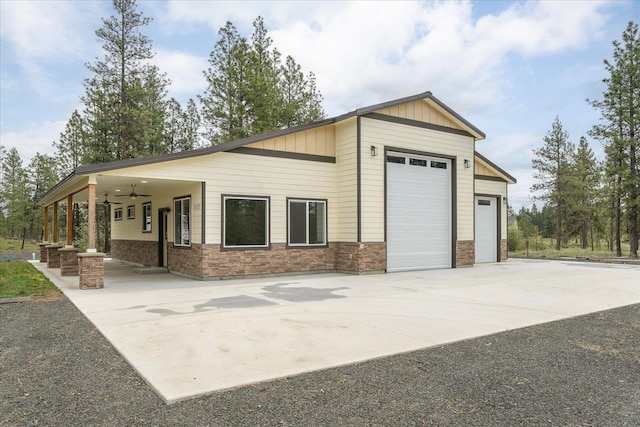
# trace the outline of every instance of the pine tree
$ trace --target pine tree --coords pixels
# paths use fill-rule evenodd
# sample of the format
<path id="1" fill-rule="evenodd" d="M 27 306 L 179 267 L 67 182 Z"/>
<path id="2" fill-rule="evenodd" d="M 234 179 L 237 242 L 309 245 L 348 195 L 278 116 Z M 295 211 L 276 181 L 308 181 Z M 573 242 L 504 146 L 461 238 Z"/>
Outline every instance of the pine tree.
<path id="1" fill-rule="evenodd" d="M 27 186 L 29 194 L 29 202 L 25 207 L 25 231 L 23 234 L 23 247 L 25 238 L 33 239 L 37 239 L 42 236 L 43 214 L 42 210 L 38 204 L 39 199 L 58 181 L 59 176 L 56 172 L 55 158 L 47 155 L 36 153 L 29 163 L 27 176 L 28 180 Z"/>
<path id="2" fill-rule="evenodd" d="M 531 164 L 535 170 L 533 177 L 538 181 L 531 187 L 531 191 L 540 192 L 536 198 L 546 201 L 555 210 L 556 248 L 559 252 L 563 238 L 563 221 L 566 217 L 568 205 L 568 196 L 570 183 L 570 163 L 574 145 L 569 142 L 569 134 L 563 129 L 561 121 L 556 117 L 551 128 L 543 139 L 545 145 L 538 149 L 533 150 L 534 157 Z"/>
<path id="3" fill-rule="evenodd" d="M 83 164 L 85 147 L 84 148 L 85 135 L 84 124 L 82 116 L 75 109 L 66 125 L 64 131 L 60 134 L 59 141 L 52 144 L 56 150 L 56 164 L 58 169 L 63 177 L 74 171 L 77 167 Z"/>
<path id="4" fill-rule="evenodd" d="M 150 39 L 141 33 L 141 29 L 149 24 L 151 19 L 138 12 L 135 0 L 112 0 L 116 14 L 103 20 L 103 26 L 95 32 L 98 37 L 103 43 L 104 57 L 86 65 L 94 75 L 85 81 L 86 94 L 83 100 L 87 108 L 85 112 L 88 116 L 87 124 L 90 128 L 89 151 L 95 151 L 91 160 L 107 161 L 136 157 L 163 152 L 161 135 L 164 116 L 164 100 L 169 82 L 165 75 L 148 62 L 153 56 Z"/>
<path id="5" fill-rule="evenodd" d="M 606 172 L 612 178 L 613 196 L 612 208 L 615 216 L 615 237 L 617 254 L 621 255 L 620 242 L 623 213 L 628 222 L 631 257 L 637 258 L 640 221 L 640 168 L 639 164 L 640 148 L 640 39 L 637 25 L 630 21 L 622 36 L 622 41 L 613 41 L 613 61 L 603 61 L 609 77 L 602 81 L 607 85 L 602 100 L 588 101 L 592 106 L 600 111 L 601 115 L 600 123 L 593 127 L 591 134 L 606 144 L 607 163 Z"/>
<path id="6" fill-rule="evenodd" d="M 575 221 L 583 250 L 588 247 L 588 240 L 589 232 L 596 222 L 596 199 L 599 187 L 600 179 L 600 169 L 594 153 L 590 147 L 585 137 L 581 137 L 577 150 L 573 153 L 573 157 L 571 167 L 571 193 L 569 194 L 570 206 L 570 215 Z"/>
<path id="7" fill-rule="evenodd" d="M 27 175 L 23 166 L 23 162 L 16 148 L 12 147 L 4 157 L 0 168 L 2 172 L 3 184 L 0 190 L 0 209 L 5 215 L 2 233 L 4 237 L 17 239 L 21 237 L 27 224 L 25 214 L 29 205 L 29 198 L 27 184 Z"/>
<path id="8" fill-rule="evenodd" d="M 246 109 L 247 99 L 246 87 L 247 81 L 248 59 L 246 54 L 248 47 L 247 40 L 240 36 L 236 28 L 230 21 L 219 32 L 220 39 L 216 44 L 209 58 L 210 68 L 203 72 L 209 86 L 204 95 L 200 97 L 202 115 L 206 126 L 206 138 L 213 145 L 250 136 L 248 113 Z"/>
<path id="9" fill-rule="evenodd" d="M 305 78 L 300 67 L 291 56 L 287 57 L 285 64 L 281 63 L 280 55 L 268 34 L 262 18 L 258 17 L 254 22 L 254 30 L 250 41 L 240 35 L 234 25 L 229 21 L 219 32 L 220 38 L 210 55 L 209 61 L 210 66 L 204 73 L 209 86 L 200 100 L 202 107 L 202 119 L 207 130 L 206 139 L 213 145 L 275 130 L 294 126 L 320 119 L 325 115 L 321 105 L 322 97 L 316 87 L 315 76 L 311 73 Z"/>

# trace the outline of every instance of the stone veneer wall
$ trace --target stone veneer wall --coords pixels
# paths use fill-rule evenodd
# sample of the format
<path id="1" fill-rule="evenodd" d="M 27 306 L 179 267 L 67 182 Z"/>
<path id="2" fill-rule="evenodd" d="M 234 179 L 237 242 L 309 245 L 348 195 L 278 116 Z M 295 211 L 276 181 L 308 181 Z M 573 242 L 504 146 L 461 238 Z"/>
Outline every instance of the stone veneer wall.
<path id="1" fill-rule="evenodd" d="M 507 261 L 508 257 L 508 243 L 506 239 L 502 239 L 500 243 L 500 261 Z"/>
<path id="2" fill-rule="evenodd" d="M 456 241 L 456 267 L 469 266 L 474 265 L 475 261 L 475 241 L 471 240 L 465 241 Z"/>
<path id="3" fill-rule="evenodd" d="M 148 266 L 158 266 L 158 241 L 122 240 L 111 240 L 111 257 L 115 259 L 136 263 Z"/>
<path id="4" fill-rule="evenodd" d="M 229 250 L 221 250 L 220 245 L 207 245 L 193 244 L 190 248 L 174 247 L 170 245 L 168 254 L 170 271 L 204 279 L 230 278 L 257 275 L 338 271 L 355 273 L 384 272 L 386 268 L 386 245 L 382 243 L 366 243 L 361 245 L 357 243 L 330 243 L 328 247 L 314 248 L 287 248 L 285 244 L 271 244 L 271 249 Z"/>

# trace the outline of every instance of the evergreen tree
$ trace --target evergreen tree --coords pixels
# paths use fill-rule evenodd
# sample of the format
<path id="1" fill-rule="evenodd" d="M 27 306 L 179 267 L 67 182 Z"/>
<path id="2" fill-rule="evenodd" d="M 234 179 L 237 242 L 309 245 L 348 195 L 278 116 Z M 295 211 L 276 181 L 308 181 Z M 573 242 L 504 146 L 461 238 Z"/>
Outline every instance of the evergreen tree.
<path id="1" fill-rule="evenodd" d="M 200 99 L 202 106 L 202 114 L 206 129 L 205 137 L 213 145 L 250 136 L 250 131 L 248 127 L 249 120 L 246 105 L 248 101 L 246 90 L 248 63 L 247 53 L 248 45 L 246 39 L 240 36 L 236 28 L 230 21 L 219 32 L 220 37 L 209 57 L 210 68 L 204 72 L 208 85 L 206 92 Z"/>
<path id="2" fill-rule="evenodd" d="M 556 117 L 550 130 L 543 139 L 545 144 L 541 148 L 533 150 L 534 157 L 531 162 L 535 171 L 533 176 L 537 181 L 530 189 L 535 192 L 539 192 L 537 198 L 545 201 L 554 208 L 556 219 L 555 223 L 556 250 L 560 250 L 560 246 L 563 241 L 563 221 L 566 217 L 568 206 L 568 197 L 570 182 L 570 163 L 574 145 L 569 142 L 569 134 L 563 129 L 560 119 Z"/>
<path id="3" fill-rule="evenodd" d="M 0 210 L 4 213 L 5 217 L 3 223 L 2 234 L 4 237 L 17 239 L 22 236 L 27 223 L 25 217 L 29 204 L 27 181 L 27 175 L 23 166 L 23 162 L 16 148 L 13 146 L 3 158 L 3 162 L 0 166 L 2 172 L 3 184 L 0 190 Z"/>
<path id="4" fill-rule="evenodd" d="M 630 256 L 637 259 L 640 221 L 640 173 L 639 168 L 640 140 L 640 40 L 637 24 L 630 22 L 622 35 L 622 42 L 615 40 L 613 44 L 613 61 L 603 61 L 609 77 L 603 80 L 606 85 L 602 100 L 588 101 L 592 106 L 600 111 L 601 115 L 600 123 L 593 127 L 591 134 L 606 144 L 607 160 L 606 171 L 611 180 L 613 197 L 612 208 L 614 210 L 616 250 L 619 256 L 621 255 L 620 245 L 622 216 L 625 216 L 629 226 Z"/>
<path id="5" fill-rule="evenodd" d="M 212 145 L 301 124 L 320 119 L 325 115 L 321 106 L 322 98 L 316 87 L 315 78 L 311 72 L 306 79 L 298 65 L 292 57 L 287 57 L 285 64 L 281 63 L 280 54 L 273 46 L 272 40 L 268 35 L 262 18 L 258 17 L 254 22 L 254 30 L 250 41 L 240 35 L 234 25 L 229 21 L 219 32 L 220 37 L 209 57 L 210 66 L 204 73 L 208 86 L 204 95 L 200 97 L 203 123 L 206 128 L 206 138 Z"/>
<path id="6" fill-rule="evenodd" d="M 581 137 L 577 149 L 574 153 L 571 168 L 571 192 L 568 196 L 570 203 L 569 207 L 571 216 L 575 221 L 583 250 L 588 247 L 588 238 L 589 232 L 596 222 L 596 197 L 598 192 L 600 180 L 600 169 L 593 150 L 590 148 L 586 138 Z"/>
<path id="7" fill-rule="evenodd" d="M 164 115 L 164 99 L 169 81 L 156 67 L 147 63 L 153 56 L 150 39 L 141 33 L 141 29 L 149 24 L 151 19 L 138 12 L 135 0 L 112 0 L 116 14 L 103 20 L 103 26 L 95 32 L 98 37 L 103 43 L 104 58 L 88 64 L 88 68 L 95 75 L 85 81 L 86 94 L 83 100 L 87 108 L 86 113 L 89 117 L 87 123 L 90 128 L 89 145 L 91 161 L 106 161 L 137 157 L 162 152 L 162 131 Z"/>
<path id="8" fill-rule="evenodd" d="M 83 164 L 85 148 L 84 144 L 85 136 L 84 124 L 83 119 L 76 109 L 72 114 L 63 131 L 60 135 L 59 141 L 52 144 L 56 150 L 57 167 L 64 177 L 74 171 L 77 167 Z"/>

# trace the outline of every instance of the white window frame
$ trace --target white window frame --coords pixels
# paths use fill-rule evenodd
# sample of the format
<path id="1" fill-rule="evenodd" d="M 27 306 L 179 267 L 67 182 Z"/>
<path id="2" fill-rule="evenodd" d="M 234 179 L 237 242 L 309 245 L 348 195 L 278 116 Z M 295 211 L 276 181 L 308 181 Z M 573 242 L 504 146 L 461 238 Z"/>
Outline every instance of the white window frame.
<path id="1" fill-rule="evenodd" d="M 150 202 L 146 202 L 142 204 L 142 222 L 143 220 L 142 229 L 142 233 L 152 233 L 152 207 L 151 209 L 152 203 Z"/>
<path id="2" fill-rule="evenodd" d="M 327 200 L 321 199 L 311 199 L 289 198 L 287 200 L 287 245 L 290 247 L 324 247 L 328 246 L 328 205 Z M 310 203 L 320 203 L 324 204 L 324 243 L 309 243 L 309 207 Z M 292 222 L 291 211 L 291 202 L 296 203 L 305 203 L 306 209 L 306 213 L 305 218 L 306 222 L 305 227 L 306 229 L 305 233 L 306 243 L 291 243 L 291 226 Z"/>
<path id="3" fill-rule="evenodd" d="M 192 239 L 192 220 L 191 215 L 192 211 L 191 196 L 184 196 L 173 199 L 174 215 L 174 240 L 173 245 L 179 247 L 191 247 Z M 184 210 L 184 202 L 188 200 L 189 210 L 187 218 L 187 225 L 188 243 L 185 243 L 184 234 L 183 226 L 177 227 L 176 222 L 177 218 L 181 218 L 180 225 L 184 222 L 182 220 Z M 178 235 L 181 239 L 177 240 Z M 176 204 L 180 204 L 179 208 Z"/>
<path id="4" fill-rule="evenodd" d="M 266 196 L 248 196 L 222 195 L 222 249 L 266 249 L 270 248 L 270 197 Z M 265 217 L 265 243 L 261 245 L 226 245 L 226 204 L 227 200 L 249 200 L 264 201 L 266 202 Z"/>
<path id="5" fill-rule="evenodd" d="M 115 208 L 114 211 L 114 221 L 122 221 L 123 219 L 123 208 Z"/>

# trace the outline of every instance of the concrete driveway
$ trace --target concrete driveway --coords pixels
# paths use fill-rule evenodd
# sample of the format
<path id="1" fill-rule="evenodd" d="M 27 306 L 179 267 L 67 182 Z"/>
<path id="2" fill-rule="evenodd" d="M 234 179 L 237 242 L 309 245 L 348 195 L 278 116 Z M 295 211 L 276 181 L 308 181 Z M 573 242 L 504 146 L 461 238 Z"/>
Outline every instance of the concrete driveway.
<path id="1" fill-rule="evenodd" d="M 505 263 L 480 265 L 470 268 L 356 276 L 331 274 L 223 281 L 202 282 L 167 274 L 143 275 L 134 273 L 132 266 L 116 261 L 106 261 L 105 289 L 79 291 L 77 278 L 60 277 L 58 269 L 47 269 L 45 264 L 35 263 L 76 305 L 153 388 L 169 403 L 214 391 L 341 365 L 442 344 L 640 302 L 640 266 L 549 261 L 511 260 Z"/>

